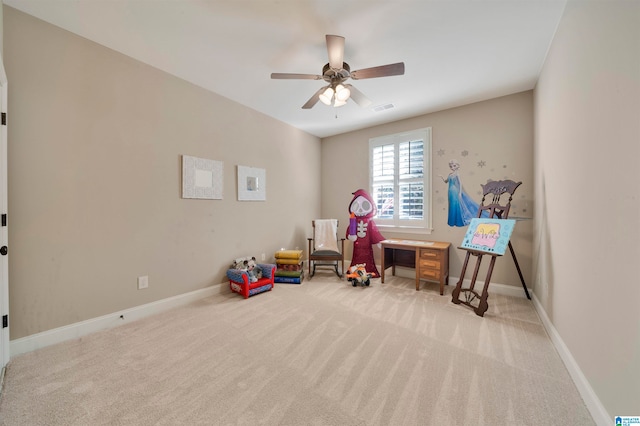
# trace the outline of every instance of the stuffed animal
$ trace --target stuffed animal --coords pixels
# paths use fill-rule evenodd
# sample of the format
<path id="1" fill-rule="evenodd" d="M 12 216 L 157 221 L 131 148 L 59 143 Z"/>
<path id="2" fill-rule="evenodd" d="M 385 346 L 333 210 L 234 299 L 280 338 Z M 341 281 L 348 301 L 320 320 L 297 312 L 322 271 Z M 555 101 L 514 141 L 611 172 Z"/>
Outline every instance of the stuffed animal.
<path id="1" fill-rule="evenodd" d="M 230 267 L 230 269 L 234 269 L 238 270 L 245 271 L 247 270 L 247 266 L 244 258 L 238 258 L 233 261 Z"/>
<path id="2" fill-rule="evenodd" d="M 352 282 L 352 286 L 356 287 L 359 283 L 362 286 L 370 286 L 370 279 L 372 276 L 372 274 L 366 271 L 366 264 L 357 264 L 350 267 L 347 274 L 348 281 Z"/>
<path id="3" fill-rule="evenodd" d="M 262 278 L 262 269 L 256 262 L 256 261 L 255 257 L 253 257 L 247 261 L 247 268 L 251 283 L 252 282 L 256 282 L 260 279 Z"/>
<path id="4" fill-rule="evenodd" d="M 241 258 L 235 259 L 231 266 L 231 269 L 235 269 L 247 272 L 250 282 L 257 282 L 262 276 L 262 269 L 257 263 L 255 257 L 247 258 Z"/>

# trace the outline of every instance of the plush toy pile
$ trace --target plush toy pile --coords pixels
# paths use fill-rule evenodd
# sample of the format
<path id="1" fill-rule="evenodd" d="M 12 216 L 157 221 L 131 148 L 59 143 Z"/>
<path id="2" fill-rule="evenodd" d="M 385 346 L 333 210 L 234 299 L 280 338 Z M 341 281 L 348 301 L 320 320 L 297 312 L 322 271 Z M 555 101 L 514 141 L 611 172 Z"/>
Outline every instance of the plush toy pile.
<path id="1" fill-rule="evenodd" d="M 372 276 L 372 274 L 366 271 L 366 264 L 357 264 L 352 266 L 348 270 L 347 277 L 354 287 L 359 284 L 362 286 L 370 286 L 370 279 Z"/>
<path id="2" fill-rule="evenodd" d="M 249 276 L 250 282 L 257 282 L 262 276 L 262 269 L 257 263 L 255 257 L 247 258 L 241 258 L 235 259 L 231 266 L 231 269 L 235 269 L 247 272 Z"/>

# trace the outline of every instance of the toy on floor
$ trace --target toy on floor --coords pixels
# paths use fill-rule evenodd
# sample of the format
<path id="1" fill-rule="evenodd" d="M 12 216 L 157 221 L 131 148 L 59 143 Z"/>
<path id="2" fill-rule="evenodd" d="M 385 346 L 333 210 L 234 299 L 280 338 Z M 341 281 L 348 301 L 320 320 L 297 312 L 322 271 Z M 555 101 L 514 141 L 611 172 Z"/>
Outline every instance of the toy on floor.
<path id="1" fill-rule="evenodd" d="M 231 266 L 227 271 L 227 277 L 229 280 L 230 290 L 240 294 L 246 299 L 256 294 L 272 290 L 274 286 L 274 280 L 276 268 L 276 264 L 269 264 L 257 263 L 255 257 L 247 257 L 245 258 L 239 258 L 232 262 Z"/>
<path id="2" fill-rule="evenodd" d="M 235 269 L 247 272 L 249 276 L 250 282 L 254 283 L 255 282 L 262 278 L 262 269 L 257 263 L 255 257 L 249 258 L 240 258 L 235 260 L 231 265 L 231 269 Z"/>
<path id="3" fill-rule="evenodd" d="M 377 210 L 376 203 L 369 193 L 362 189 L 360 189 L 353 193 L 354 196 L 348 208 L 350 214 L 349 227 L 347 227 L 346 234 L 347 239 L 353 242 L 353 250 L 352 254 L 351 267 L 361 264 L 366 265 L 366 269 L 374 279 L 380 276 L 375 264 L 372 245 L 379 245 L 385 238 L 378 230 L 375 221 L 372 219 L 376 216 Z"/>
<path id="4" fill-rule="evenodd" d="M 366 271 L 366 264 L 357 264 L 350 267 L 346 276 L 355 288 L 359 284 L 362 286 L 370 286 L 370 279 L 372 276 L 372 274 Z"/>

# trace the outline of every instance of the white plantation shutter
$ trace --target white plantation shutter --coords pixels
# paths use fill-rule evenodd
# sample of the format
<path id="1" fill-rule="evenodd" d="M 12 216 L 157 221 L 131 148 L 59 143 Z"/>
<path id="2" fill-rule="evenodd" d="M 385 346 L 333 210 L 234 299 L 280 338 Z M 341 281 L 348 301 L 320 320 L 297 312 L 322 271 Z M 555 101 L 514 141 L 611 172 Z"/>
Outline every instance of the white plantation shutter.
<path id="1" fill-rule="evenodd" d="M 378 225 L 411 228 L 425 228 L 430 229 L 430 202 L 431 198 L 430 183 L 430 128 L 405 133 L 370 139 L 370 182 L 371 194 L 378 210 L 376 221 Z"/>
<path id="2" fill-rule="evenodd" d="M 395 156 L 395 148 L 393 144 L 387 144 L 378 146 L 373 148 L 372 179 L 373 179 L 372 188 L 372 197 L 374 198 L 378 212 L 377 213 L 378 218 L 392 219 L 394 216 L 394 204 Z"/>
<path id="3" fill-rule="evenodd" d="M 424 140 L 414 140 L 416 141 L 401 142 L 399 145 L 399 175 L 398 179 L 399 193 L 399 218 L 405 220 L 424 220 L 424 214 Z"/>

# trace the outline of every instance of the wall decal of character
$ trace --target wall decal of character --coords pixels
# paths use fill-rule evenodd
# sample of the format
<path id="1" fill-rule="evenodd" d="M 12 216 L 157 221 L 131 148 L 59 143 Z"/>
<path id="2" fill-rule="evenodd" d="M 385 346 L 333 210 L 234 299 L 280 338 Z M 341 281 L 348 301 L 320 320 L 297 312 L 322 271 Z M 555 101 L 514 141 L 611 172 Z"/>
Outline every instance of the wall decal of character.
<path id="1" fill-rule="evenodd" d="M 458 172 L 460 165 L 457 160 L 452 159 L 449 163 L 451 171 L 447 178 L 439 175 L 445 183 L 448 183 L 448 226 L 454 226 L 461 227 L 469 225 L 471 219 L 477 217 L 479 206 L 464 190 L 459 177 Z M 482 217 L 488 217 L 485 211 Z"/>
<path id="2" fill-rule="evenodd" d="M 354 243 L 351 266 L 365 264 L 365 269 L 372 277 L 376 278 L 380 276 L 375 263 L 372 245 L 379 243 L 386 239 L 378 230 L 373 218 L 377 214 L 377 209 L 371 196 L 364 189 L 359 189 L 353 193 L 354 196 L 349 205 L 350 221 L 346 233 L 346 237 Z"/>

